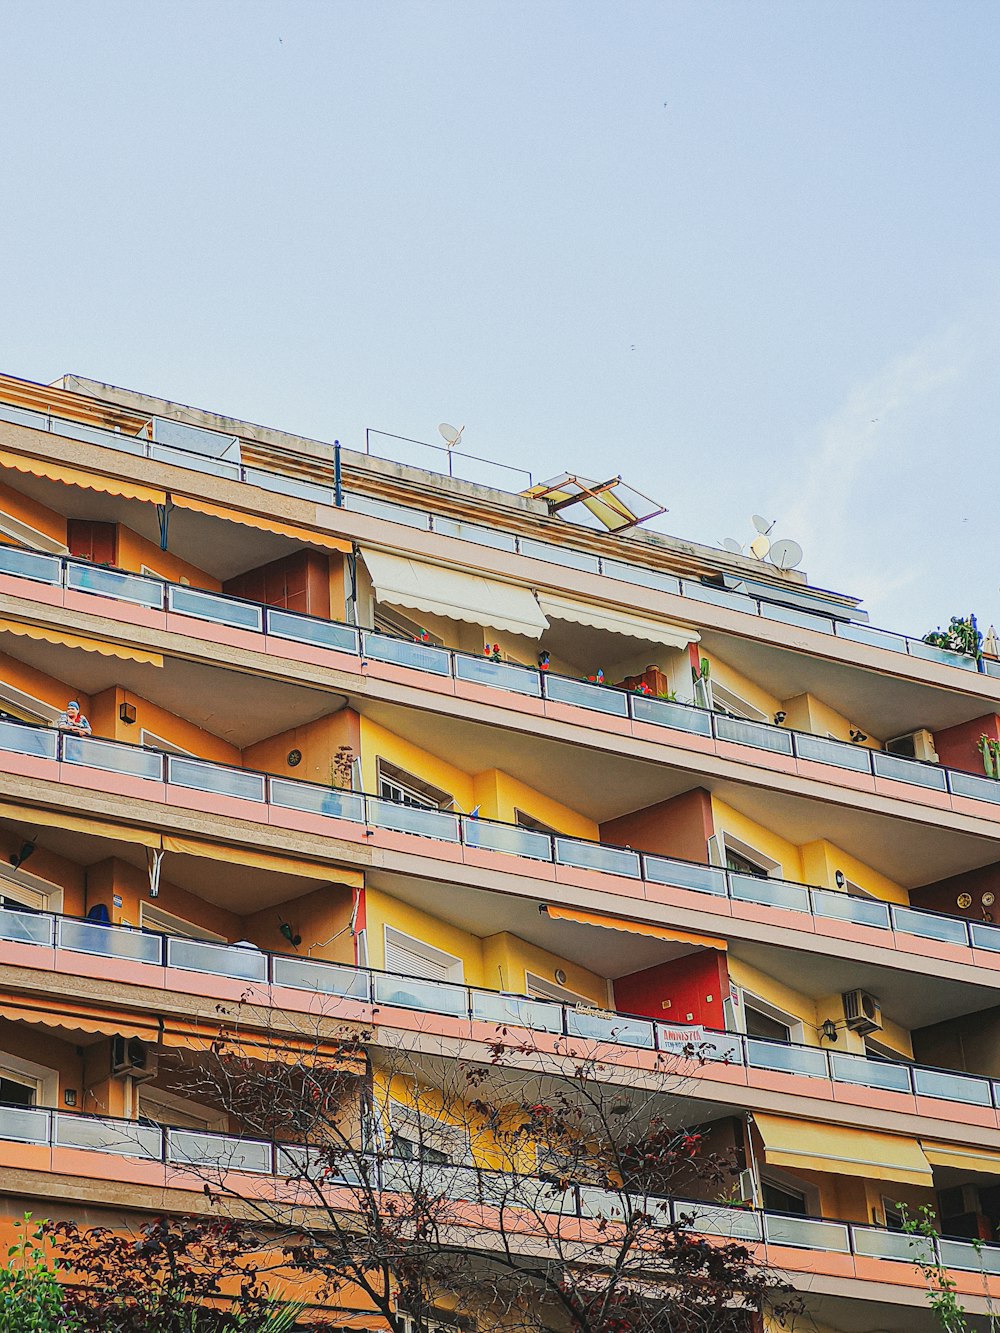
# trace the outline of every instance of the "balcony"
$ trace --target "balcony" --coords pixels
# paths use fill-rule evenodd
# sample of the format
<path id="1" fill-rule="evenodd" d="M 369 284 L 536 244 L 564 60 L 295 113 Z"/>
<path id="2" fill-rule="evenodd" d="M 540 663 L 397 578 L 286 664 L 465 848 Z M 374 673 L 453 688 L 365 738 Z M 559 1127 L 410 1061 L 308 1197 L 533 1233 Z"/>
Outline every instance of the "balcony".
<path id="1" fill-rule="evenodd" d="M 259 640 L 261 652 L 285 653 L 294 644 L 311 653 L 329 651 L 329 666 L 342 669 L 352 658 L 359 672 L 369 662 L 410 669 L 433 679 L 494 689 L 506 708 L 517 708 L 518 697 L 541 700 L 544 712 L 559 720 L 590 724 L 604 730 L 610 726 L 639 739 L 702 751 L 702 741 L 712 741 L 714 753 L 773 771 L 791 773 L 858 791 L 903 797 L 961 814 L 973 811 L 979 818 L 1000 821 L 1000 780 L 763 723 L 734 718 L 689 705 L 550 674 L 506 662 L 496 663 L 471 655 L 139 575 L 126 574 L 66 558 L 0 546 L 0 574 L 89 594 L 122 604 L 122 618 L 127 621 L 130 607 L 182 617 L 190 633 L 190 621 L 239 631 Z"/>
<path id="2" fill-rule="evenodd" d="M 958 1293 L 970 1292 L 994 1300 L 1000 1295 L 1000 1247 L 947 1238 L 929 1239 L 858 1223 L 740 1208 L 693 1199 L 633 1195 L 581 1185 L 564 1188 L 528 1177 L 511 1192 L 511 1176 L 481 1167 L 441 1165 L 432 1167 L 436 1189 L 451 1199 L 490 1208 L 500 1203 L 523 1209 L 526 1227 L 592 1220 L 611 1225 L 639 1209 L 648 1217 L 650 1227 L 680 1225 L 695 1234 L 760 1246 L 761 1257 L 784 1271 L 793 1286 L 813 1282 L 817 1272 L 828 1272 L 848 1282 L 844 1294 L 857 1294 L 856 1282 L 868 1280 L 911 1288 L 913 1303 L 924 1302 L 921 1288 L 913 1289 L 912 1274 L 915 1256 L 940 1265 L 953 1277 Z M 21 1169 L 41 1168 L 68 1177 L 81 1177 L 158 1191 L 167 1186 L 200 1194 L 206 1180 L 228 1180 L 237 1191 L 259 1192 L 261 1178 L 290 1183 L 311 1181 L 323 1164 L 293 1145 L 48 1109 L 0 1106 L 0 1156 L 17 1160 Z M 413 1163 L 387 1157 L 373 1158 L 368 1172 L 374 1188 L 391 1193 L 405 1193 L 412 1177 Z M 324 1175 L 320 1189 L 348 1203 L 354 1184 L 347 1169 L 339 1176 Z"/>
<path id="3" fill-rule="evenodd" d="M 151 801 L 163 801 L 229 815 L 310 831 L 364 845 L 383 834 L 394 847 L 396 837 L 413 840 L 412 851 L 420 855 L 421 843 L 453 875 L 455 862 L 482 865 L 481 853 L 496 854 L 507 870 L 538 879 L 533 867 L 547 864 L 570 874 L 592 875 L 608 890 L 655 903 L 664 903 L 663 889 L 673 889 L 688 906 L 702 898 L 706 912 L 734 921 L 758 919 L 760 910 L 774 913 L 774 923 L 824 937 L 857 940 L 860 927 L 871 944 L 917 957 L 940 956 L 993 970 L 1000 964 L 1000 926 L 871 900 L 773 878 L 759 878 L 706 865 L 600 843 L 547 834 L 470 816 L 406 806 L 372 796 L 168 754 L 152 749 L 0 720 L 0 768 L 3 754 L 22 757 L 33 775 L 88 788 L 87 771 L 115 774 L 120 792 Z M 550 876 L 535 891 L 547 896 Z"/>
<path id="4" fill-rule="evenodd" d="M 437 1026 L 441 1037 L 482 1032 L 481 1025 L 518 1029 L 558 1043 L 553 1049 L 577 1050 L 580 1043 L 600 1045 L 609 1064 L 685 1065 L 686 1076 L 704 1084 L 723 1079 L 716 1101 L 731 1095 L 736 1106 L 746 1089 L 779 1087 L 787 1095 L 881 1107 L 891 1117 L 907 1114 L 978 1124 L 986 1123 L 974 1108 L 986 1111 L 989 1125 L 1000 1130 L 1000 1079 L 837 1051 L 666 1023 L 628 1013 L 610 1013 L 526 996 L 260 950 L 249 945 L 221 944 L 57 915 L 4 908 L 0 910 L 0 944 L 24 946 L 6 956 L 24 966 L 76 975 L 76 962 L 58 956 L 63 953 L 128 964 L 128 969 L 110 971 L 121 985 L 123 1001 L 129 984 L 216 997 L 225 992 L 237 999 L 248 992 L 258 1004 L 269 991 L 270 1002 L 287 1011 L 312 1013 L 317 997 L 336 1003 L 333 1012 L 374 1026 L 408 1027 L 400 1011 L 442 1020 Z M 893 1094 L 873 1101 L 866 1093 Z M 769 1075 L 791 1076 L 777 1084 Z M 461 1030 L 448 1022 L 460 1019 Z"/>

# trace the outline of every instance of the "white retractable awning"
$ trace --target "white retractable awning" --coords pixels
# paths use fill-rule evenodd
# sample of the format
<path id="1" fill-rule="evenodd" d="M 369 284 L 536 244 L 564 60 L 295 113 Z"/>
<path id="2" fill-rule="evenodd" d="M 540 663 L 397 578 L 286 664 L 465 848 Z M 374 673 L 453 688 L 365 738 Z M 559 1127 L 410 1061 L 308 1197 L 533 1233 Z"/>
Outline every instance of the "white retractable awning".
<path id="1" fill-rule="evenodd" d="M 645 642 L 681 649 L 700 640 L 698 632 L 664 621 L 652 620 L 625 611 L 587 604 L 548 592 L 540 593 L 536 594 L 541 611 L 551 619 L 576 623 Z"/>
<path id="2" fill-rule="evenodd" d="M 365 550 L 362 555 L 373 582 L 377 600 L 392 605 L 415 609 L 430 614 L 473 623 L 490 629 L 503 630 L 536 639 L 548 628 L 548 623 L 529 589 L 498 581 L 470 573 L 380 551 Z"/>

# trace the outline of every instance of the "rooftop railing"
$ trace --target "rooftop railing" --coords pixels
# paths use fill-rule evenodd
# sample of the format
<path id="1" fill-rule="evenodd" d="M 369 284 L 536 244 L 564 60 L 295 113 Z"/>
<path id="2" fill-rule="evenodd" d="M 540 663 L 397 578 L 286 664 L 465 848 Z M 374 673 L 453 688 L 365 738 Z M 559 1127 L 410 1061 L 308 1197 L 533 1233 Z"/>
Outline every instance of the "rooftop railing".
<path id="1" fill-rule="evenodd" d="M 696 1234 L 739 1241 L 903 1262 L 935 1262 L 952 1271 L 1000 1275 L 1000 1246 L 943 1237 L 913 1237 L 900 1231 L 825 1218 L 805 1217 L 696 1200 L 579 1185 L 563 1186 L 547 1179 L 466 1165 L 432 1164 L 374 1154 L 365 1160 L 366 1184 L 358 1185 L 362 1159 L 347 1155 L 331 1166 L 325 1155 L 304 1145 L 271 1142 L 227 1134 L 34 1107 L 0 1106 L 0 1139 L 19 1144 L 82 1150 L 148 1163 L 155 1162 L 199 1178 L 215 1178 L 217 1174 L 244 1173 L 309 1184 L 330 1191 L 355 1188 L 405 1195 L 418 1184 L 422 1191 L 458 1202 L 523 1211 L 528 1216 L 616 1221 L 642 1214 L 649 1226 L 681 1225 Z"/>
<path id="2" fill-rule="evenodd" d="M 6 906 L 0 909 L 0 941 L 60 950 L 297 991 L 320 998 L 402 1009 L 630 1049 L 792 1075 L 809 1081 L 802 1093 L 810 1095 L 818 1079 L 833 1085 L 861 1087 L 1000 1111 L 1000 1080 L 964 1072 L 863 1056 L 821 1047 L 778 1042 L 750 1036 L 665 1023 L 640 1015 L 604 1012 L 586 1004 L 575 1006 L 518 994 L 261 950 L 249 944 L 225 944 Z"/>
<path id="3" fill-rule="evenodd" d="M 866 615 L 797 587 L 789 589 L 735 576 L 724 576 L 723 586 L 677 576 L 625 561 L 538 540 L 350 491 L 342 496 L 345 509 L 536 559 L 749 614 L 922 659 L 1000 677 L 1000 661 L 976 659 L 925 643 L 922 639 L 861 624 Z M 335 488 L 177 446 L 89 426 L 66 418 L 0 403 L 0 420 L 94 443 L 138 456 L 152 458 L 325 505 L 336 505 Z M 156 424 L 175 428 L 183 424 L 153 418 L 154 436 Z M 240 444 L 236 437 L 218 436 L 221 445 Z M 183 427 L 187 431 L 206 436 L 216 433 Z"/>
<path id="4" fill-rule="evenodd" d="M 0 545 L 0 573 L 67 588 L 306 645 L 494 688 L 507 693 L 564 703 L 599 714 L 713 738 L 753 750 L 790 757 L 1000 806 L 1000 780 L 761 722 L 742 719 L 689 704 L 645 695 L 508 662 L 494 662 L 485 658 L 229 596 L 67 558 Z"/>
<path id="5" fill-rule="evenodd" d="M 283 809 L 298 810 L 338 821 L 538 861 L 700 893 L 737 902 L 747 902 L 829 920 L 844 921 L 886 932 L 886 943 L 905 950 L 900 935 L 1000 953 L 1000 926 L 840 893 L 792 881 L 735 872 L 723 868 L 561 835 L 552 835 L 493 820 L 436 809 L 404 805 L 376 796 L 300 781 L 119 742 L 0 719 L 0 750 L 85 768 L 94 768 L 139 779 Z"/>

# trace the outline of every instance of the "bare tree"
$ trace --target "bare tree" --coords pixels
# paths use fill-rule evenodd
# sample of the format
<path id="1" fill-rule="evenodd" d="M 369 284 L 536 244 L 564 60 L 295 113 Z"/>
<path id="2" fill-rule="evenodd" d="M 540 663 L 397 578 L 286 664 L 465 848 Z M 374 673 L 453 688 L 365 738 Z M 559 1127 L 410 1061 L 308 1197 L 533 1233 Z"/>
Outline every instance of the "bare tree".
<path id="1" fill-rule="evenodd" d="M 573 1040 L 543 1047 L 498 1028 L 492 1043 L 459 1049 L 417 1032 L 405 1047 L 346 1040 L 331 1052 L 329 1033 L 313 1050 L 279 1053 L 281 1037 L 273 1033 L 274 1059 L 242 1053 L 238 1032 L 230 1027 L 208 1056 L 184 1070 L 187 1091 L 228 1113 L 247 1139 L 278 1142 L 279 1174 L 270 1188 L 246 1188 L 246 1178 L 223 1163 L 198 1166 L 216 1208 L 252 1219 L 284 1267 L 308 1280 L 327 1302 L 349 1304 L 354 1293 L 372 1304 L 395 1333 L 427 1333 L 440 1321 L 481 1329 L 598 1333 L 736 1333 L 765 1309 L 787 1318 L 795 1309 L 788 1288 L 742 1243 L 700 1235 L 690 1214 L 669 1202 L 671 1192 L 717 1200 L 736 1163 L 713 1151 L 704 1134 L 683 1124 L 685 1070 L 696 1055 L 652 1057 L 643 1068 L 623 1069 Z"/>

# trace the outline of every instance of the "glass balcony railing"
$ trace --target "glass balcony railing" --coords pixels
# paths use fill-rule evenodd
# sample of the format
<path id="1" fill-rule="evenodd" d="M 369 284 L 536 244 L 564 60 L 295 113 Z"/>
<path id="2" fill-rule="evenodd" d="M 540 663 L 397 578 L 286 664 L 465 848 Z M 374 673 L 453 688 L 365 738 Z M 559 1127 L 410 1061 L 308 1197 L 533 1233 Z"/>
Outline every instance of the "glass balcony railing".
<path id="1" fill-rule="evenodd" d="M 164 778 L 164 757 L 161 752 L 146 748 L 106 741 L 97 738 L 77 736 L 71 733 L 65 733 L 62 738 L 62 762 L 163 782 Z"/>
<path id="2" fill-rule="evenodd" d="M 39 1108 L 0 1106 L 0 1138 L 8 1142 L 87 1151 L 171 1167 L 190 1168 L 190 1189 L 226 1173 L 237 1172 L 291 1181 L 315 1179 L 322 1172 L 324 1184 L 403 1193 L 423 1187 L 457 1201 L 521 1209 L 527 1217 L 601 1219 L 611 1223 L 641 1214 L 649 1226 L 675 1226 L 706 1237 L 778 1247 L 941 1266 L 948 1270 L 994 1276 L 1000 1273 L 1000 1246 L 947 1238 L 927 1237 L 834 1219 L 792 1215 L 716 1203 L 585 1185 L 562 1188 L 540 1177 L 493 1170 L 476 1165 L 430 1164 L 413 1160 L 349 1152 L 330 1175 L 325 1154 L 305 1145 L 248 1139 L 239 1135 L 178 1128 Z M 184 1188 L 184 1174 L 173 1175 L 173 1187 Z"/>
<path id="3" fill-rule="evenodd" d="M 439 647 L 290 612 L 155 579 L 129 575 L 69 559 L 0 546 L 0 572 L 38 579 L 154 607 L 159 606 L 199 619 L 353 655 L 423 671 L 435 675 L 464 680 L 518 694 L 571 704 L 582 710 L 620 718 L 625 726 L 638 722 L 740 745 L 752 750 L 792 756 L 814 762 L 1000 806 L 1000 781 L 912 759 L 703 709 L 692 704 L 654 698 L 580 680 L 538 672 L 529 667 L 507 662 L 496 663 Z"/>
<path id="4" fill-rule="evenodd" d="M 554 564 L 604 576 L 611 579 L 793 625 L 836 637 L 964 670 L 989 670 L 991 664 L 924 643 L 921 639 L 877 629 L 860 622 L 863 614 L 804 589 L 796 589 L 730 577 L 726 588 L 561 545 L 553 544 L 351 492 L 340 497 L 344 508 L 390 521 Z M 97 444 L 124 453 L 156 459 L 324 505 L 337 504 L 336 488 L 286 474 L 241 464 L 239 439 L 160 418 L 152 420 L 152 436 L 133 437 L 40 412 L 0 403 L 0 420 Z"/>
<path id="5" fill-rule="evenodd" d="M 654 1049 L 676 1058 L 693 1048 L 701 1062 L 742 1065 L 749 1070 L 780 1072 L 835 1084 L 875 1089 L 996 1110 L 1000 1125 L 1000 1081 L 978 1075 L 856 1055 L 828 1048 L 792 1044 L 690 1027 L 690 1037 L 683 1037 L 684 1025 L 659 1023 L 647 1017 L 563 1004 L 552 1001 L 284 954 L 269 954 L 248 943 L 226 944 L 24 910 L 0 909 L 0 941 L 66 950 L 101 957 L 291 989 L 347 1001 L 412 1009 L 431 1015 L 463 1018 L 625 1048 Z M 163 985 L 162 979 L 151 973 L 148 985 Z"/>
<path id="6" fill-rule="evenodd" d="M 527 667 L 458 653 L 454 653 L 453 658 L 454 678 L 532 697 L 539 697 L 541 693 L 540 673 Z"/>
<path id="7" fill-rule="evenodd" d="M 48 728 L 0 721 L 0 751 L 34 755 L 140 776 L 159 778 L 163 764 L 168 792 L 171 785 L 352 823 L 532 860 L 543 861 L 756 904 L 891 930 L 890 944 L 906 949 L 905 937 L 917 937 L 961 947 L 1000 951 L 1000 926 L 876 901 L 769 877 L 760 877 L 561 835 L 553 836 L 521 827 L 393 801 L 312 783 L 295 781 L 111 741 L 73 735 Z"/>

